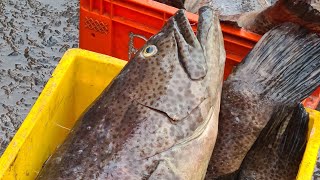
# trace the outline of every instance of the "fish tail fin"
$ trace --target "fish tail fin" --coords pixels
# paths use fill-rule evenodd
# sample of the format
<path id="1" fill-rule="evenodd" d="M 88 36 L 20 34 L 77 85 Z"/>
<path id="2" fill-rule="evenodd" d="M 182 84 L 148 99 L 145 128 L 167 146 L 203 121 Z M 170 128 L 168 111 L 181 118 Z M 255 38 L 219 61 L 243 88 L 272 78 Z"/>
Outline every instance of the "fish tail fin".
<path id="1" fill-rule="evenodd" d="M 242 62 L 236 69 L 236 71 L 229 76 L 229 81 L 241 81 L 253 91 L 263 97 L 267 97 L 272 102 L 278 102 L 281 104 L 297 104 L 310 95 L 320 84 L 320 37 L 313 33 L 309 33 L 309 31 L 302 27 L 291 23 L 286 23 L 276 27 L 264 35 Z"/>
<path id="2" fill-rule="evenodd" d="M 281 156 L 282 157 L 287 158 L 287 160 L 301 161 L 303 154 L 305 150 L 307 139 L 308 131 L 309 115 L 306 111 L 302 104 L 299 104 L 295 109 L 293 112 L 291 119 L 289 121 L 284 133 L 283 133 L 280 144 L 279 149 L 278 149 Z"/>
<path id="3" fill-rule="evenodd" d="M 295 179 L 306 147 L 308 129 L 309 117 L 301 103 L 296 106 L 280 106 L 275 109 L 270 119 L 264 129 L 263 129 L 241 165 L 239 175 L 239 179 L 252 179 L 249 177 L 256 177 L 253 179 L 262 179 L 260 178 L 268 179 L 272 177 L 285 177 L 285 179 Z M 270 170 L 271 168 L 274 172 L 270 174 L 270 171 L 262 172 L 265 169 Z M 268 165 L 264 163 L 269 162 Z"/>
<path id="4" fill-rule="evenodd" d="M 291 118 L 292 112 L 292 111 L 290 113 L 290 109 L 292 110 L 292 107 L 284 106 L 279 106 L 275 108 L 273 113 L 272 114 L 270 119 L 266 125 L 262 130 L 259 135 L 251 149 L 257 151 L 264 151 L 264 149 L 269 148 L 270 145 L 274 145 L 273 146 L 277 144 L 277 138 L 279 138 L 279 133 L 283 127 L 286 121 Z"/>
<path id="5" fill-rule="evenodd" d="M 277 109 L 272 115 L 269 121 L 265 127 L 261 132 L 254 146 L 262 150 L 267 147 L 272 146 L 276 149 L 280 157 L 288 161 L 294 162 L 301 161 L 303 154 L 305 150 L 307 140 L 309 119 L 309 115 L 301 103 L 299 103 L 296 107 L 282 106 Z"/>
<path id="6" fill-rule="evenodd" d="M 307 139 L 309 116 L 305 109 L 300 102 L 296 107 L 282 106 L 276 108 L 269 121 L 258 137 L 252 148 L 258 150 L 263 151 L 271 146 L 275 148 L 280 156 L 281 157 L 291 161 L 293 160 L 301 160 L 306 145 Z"/>

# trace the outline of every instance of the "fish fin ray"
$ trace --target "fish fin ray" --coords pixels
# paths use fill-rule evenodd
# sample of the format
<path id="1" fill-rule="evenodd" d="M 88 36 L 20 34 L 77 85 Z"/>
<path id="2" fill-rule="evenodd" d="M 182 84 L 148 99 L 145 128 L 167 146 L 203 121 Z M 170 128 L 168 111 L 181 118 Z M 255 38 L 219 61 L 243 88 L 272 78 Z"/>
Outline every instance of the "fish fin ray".
<path id="1" fill-rule="evenodd" d="M 309 116 L 305 109 L 300 102 L 296 107 L 288 106 L 279 106 L 276 108 L 269 121 L 262 131 L 252 147 L 250 151 L 259 152 L 268 151 L 269 148 L 272 147 L 276 150 L 280 157 L 292 161 L 293 159 L 300 162 L 304 151 L 307 140 L 308 125 L 309 121 Z"/>
<path id="2" fill-rule="evenodd" d="M 231 80 L 246 81 L 246 85 L 262 96 L 267 97 L 276 102 L 285 103 L 296 103 L 300 102 L 311 94 L 320 84 L 320 37 L 314 33 L 310 33 L 304 28 L 295 24 L 287 23 L 277 27 L 265 34 L 237 68 L 237 70 L 228 78 Z"/>
<path id="3" fill-rule="evenodd" d="M 300 161 L 304 152 L 306 145 L 308 133 L 309 114 L 306 111 L 302 104 L 299 104 L 295 109 L 283 135 L 280 142 L 281 146 L 279 148 L 279 152 L 281 156 L 288 159 L 292 159 Z"/>
<path id="4" fill-rule="evenodd" d="M 291 117 L 292 113 L 293 112 L 290 112 L 291 107 L 285 106 L 276 106 L 271 116 L 271 117 L 265 127 L 263 128 L 254 144 L 251 149 L 255 149 L 258 151 L 262 151 L 269 146 L 274 146 L 276 142 L 276 140 L 279 135 L 279 133 L 285 124 L 286 120 Z"/>
<path id="5" fill-rule="evenodd" d="M 239 179 L 273 179 L 270 177 L 279 177 L 279 179 L 294 179 L 298 172 L 299 166 L 301 162 L 307 140 L 308 124 L 308 115 L 301 103 L 294 106 L 279 106 L 275 108 L 269 121 L 265 127 L 261 132 L 242 163 L 240 168 Z"/>

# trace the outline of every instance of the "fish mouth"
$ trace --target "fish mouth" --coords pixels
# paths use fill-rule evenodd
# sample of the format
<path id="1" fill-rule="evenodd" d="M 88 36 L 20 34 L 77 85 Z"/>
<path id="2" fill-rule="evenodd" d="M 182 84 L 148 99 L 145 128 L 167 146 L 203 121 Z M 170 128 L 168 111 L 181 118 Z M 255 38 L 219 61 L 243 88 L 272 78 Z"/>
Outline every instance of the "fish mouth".
<path id="1" fill-rule="evenodd" d="M 176 12 L 176 13 L 173 17 L 168 20 L 168 26 L 171 30 L 175 39 L 177 48 L 178 59 L 185 72 L 191 80 L 200 80 L 206 76 L 207 68 L 204 55 L 204 52 L 200 43 L 197 37 L 193 31 L 190 23 L 186 15 L 186 11 L 181 9 Z"/>
<path id="2" fill-rule="evenodd" d="M 172 17 L 168 19 L 168 20 L 160 32 L 159 35 L 165 34 L 169 34 L 168 35 L 173 32 L 180 34 L 182 39 L 177 39 L 179 42 L 184 41 L 191 45 L 198 41 L 197 38 L 192 29 L 192 27 L 187 17 L 186 12 L 184 9 L 179 9 Z"/>
<path id="3" fill-rule="evenodd" d="M 198 40 L 195 34 L 192 29 L 191 25 L 187 17 L 186 12 L 185 10 L 181 9 L 177 11 L 173 19 L 172 19 L 174 22 L 176 31 L 180 33 L 178 34 L 181 34 L 185 42 L 190 45 L 194 45 Z"/>

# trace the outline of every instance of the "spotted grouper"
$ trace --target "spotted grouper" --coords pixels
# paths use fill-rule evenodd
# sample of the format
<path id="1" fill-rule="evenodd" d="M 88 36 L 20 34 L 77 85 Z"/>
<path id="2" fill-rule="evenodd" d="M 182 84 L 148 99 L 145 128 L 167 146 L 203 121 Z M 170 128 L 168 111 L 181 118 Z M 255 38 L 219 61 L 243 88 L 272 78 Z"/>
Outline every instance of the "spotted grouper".
<path id="1" fill-rule="evenodd" d="M 296 178 L 303 155 L 306 147 L 308 128 L 309 116 L 302 104 L 295 107 L 282 107 L 276 108 L 271 118 L 246 156 L 241 166 L 237 179 L 240 180 L 292 180 Z"/>
<path id="2" fill-rule="evenodd" d="M 245 157 L 257 139 L 262 130 L 267 124 L 278 106 L 294 106 L 310 95 L 320 84 L 320 37 L 316 34 L 309 31 L 304 27 L 291 23 L 286 23 L 276 27 L 265 34 L 240 64 L 236 68 L 224 83 L 221 100 L 221 106 L 218 129 L 218 134 L 214 150 L 208 168 L 206 179 L 228 179 L 238 172 Z"/>
<path id="3" fill-rule="evenodd" d="M 203 179 L 206 173 L 209 160 L 213 150 L 217 133 L 218 118 L 225 60 L 225 53 L 221 28 L 217 17 L 210 7 L 204 7 L 199 10 L 199 22 L 196 36 L 193 31 L 184 10 L 180 10 L 172 17 L 168 21 L 160 32 L 150 38 L 142 48 L 136 54 L 107 88 L 101 94 L 79 120 L 65 141 L 49 159 L 40 173 L 37 179 L 135 179 L 188 179 L 192 180 Z"/>

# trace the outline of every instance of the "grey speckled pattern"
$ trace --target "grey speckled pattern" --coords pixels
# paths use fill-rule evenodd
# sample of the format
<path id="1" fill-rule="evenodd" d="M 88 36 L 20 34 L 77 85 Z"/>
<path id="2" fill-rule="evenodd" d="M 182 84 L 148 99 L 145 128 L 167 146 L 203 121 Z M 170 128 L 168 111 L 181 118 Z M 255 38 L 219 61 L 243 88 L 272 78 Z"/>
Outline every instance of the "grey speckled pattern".
<path id="1" fill-rule="evenodd" d="M 292 180 L 296 177 L 305 150 L 307 138 L 309 118 L 308 114 L 302 104 L 300 104 L 296 107 L 281 107 L 276 109 L 270 119 L 266 126 L 262 131 L 243 161 L 239 175 L 239 179 L 244 180 L 252 179 L 257 180 Z"/>
<path id="2" fill-rule="evenodd" d="M 276 106 L 289 105 L 293 106 L 307 97 L 320 85 L 320 63 L 319 59 L 320 43 L 320 39 L 317 35 L 310 33 L 303 28 L 295 24 L 287 23 L 268 32 L 263 36 L 243 61 L 228 78 L 224 83 L 221 101 L 221 107 L 219 121 L 219 130 L 217 140 L 211 160 L 208 169 L 208 179 L 214 178 L 232 173 L 238 170 L 241 164 L 243 159 L 261 131 L 269 120 L 272 113 Z M 298 71 L 295 69 L 303 69 L 303 71 Z"/>
<path id="3" fill-rule="evenodd" d="M 129 62 L 111 84 L 92 105 L 79 121 L 65 141 L 48 161 L 40 174 L 38 179 L 174 179 L 199 180 L 204 177 L 217 135 L 217 127 L 224 66 L 225 62 L 225 53 L 222 34 L 218 18 L 209 7 L 200 9 L 197 37 L 193 32 L 184 11 L 180 10 L 172 17 L 168 21 L 161 31 L 149 39 L 145 45 Z"/>

